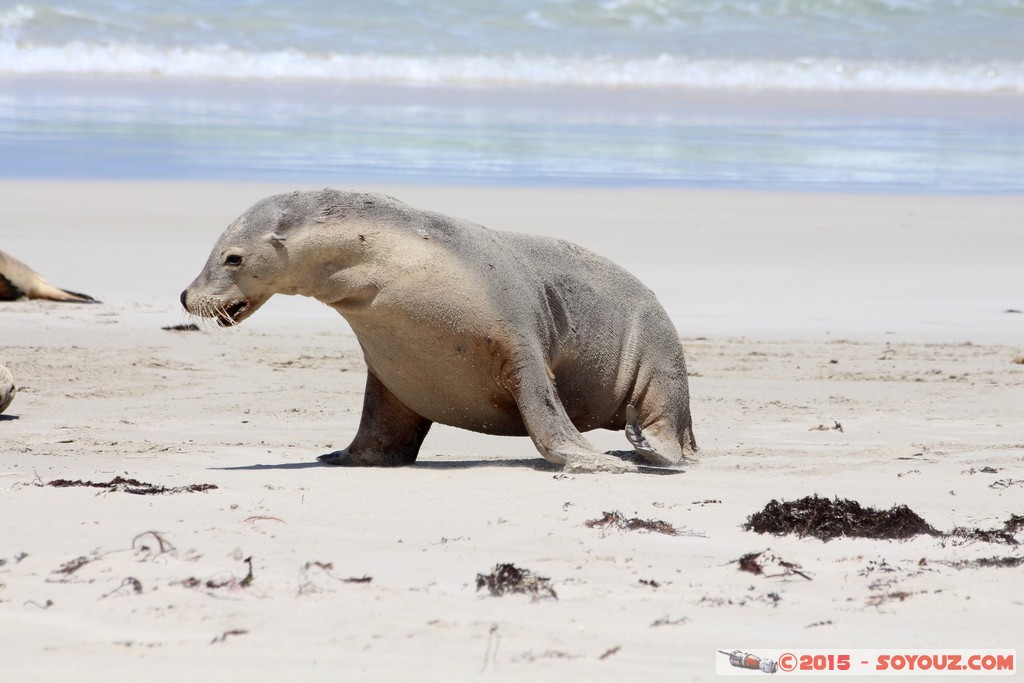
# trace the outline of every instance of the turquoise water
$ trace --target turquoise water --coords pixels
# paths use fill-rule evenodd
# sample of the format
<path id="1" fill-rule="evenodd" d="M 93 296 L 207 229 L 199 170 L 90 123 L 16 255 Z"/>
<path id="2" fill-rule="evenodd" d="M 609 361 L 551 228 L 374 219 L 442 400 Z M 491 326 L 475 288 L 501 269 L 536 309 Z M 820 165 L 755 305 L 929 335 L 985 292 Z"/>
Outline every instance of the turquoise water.
<path id="1" fill-rule="evenodd" d="M 59 4 L 0 4 L 0 177 L 291 179 L 330 182 L 378 181 L 550 185 L 640 185 L 926 192 L 1015 193 L 1024 191 L 1024 0 L 664 0 L 425 2 L 382 0 L 374 3 L 258 0 L 230 3 L 97 0 Z"/>

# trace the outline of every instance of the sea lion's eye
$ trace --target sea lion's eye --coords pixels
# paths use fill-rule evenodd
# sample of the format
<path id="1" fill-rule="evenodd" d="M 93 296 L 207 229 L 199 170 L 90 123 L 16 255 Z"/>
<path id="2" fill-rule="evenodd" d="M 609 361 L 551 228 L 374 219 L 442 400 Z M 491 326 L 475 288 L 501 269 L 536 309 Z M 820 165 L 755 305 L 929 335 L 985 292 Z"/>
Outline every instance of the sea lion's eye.
<path id="1" fill-rule="evenodd" d="M 240 266 L 242 262 L 242 256 L 238 254 L 230 254 L 225 257 L 224 261 L 224 265 L 233 266 Z"/>

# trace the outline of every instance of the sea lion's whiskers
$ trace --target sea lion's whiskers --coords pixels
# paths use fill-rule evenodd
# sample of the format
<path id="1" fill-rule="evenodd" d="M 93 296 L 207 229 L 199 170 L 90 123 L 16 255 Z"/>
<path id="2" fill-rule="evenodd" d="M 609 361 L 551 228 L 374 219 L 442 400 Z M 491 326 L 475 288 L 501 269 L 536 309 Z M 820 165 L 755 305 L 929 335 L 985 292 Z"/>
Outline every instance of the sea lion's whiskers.
<path id="1" fill-rule="evenodd" d="M 217 321 L 213 323 L 218 329 L 224 327 L 222 321 L 228 320 L 233 326 L 233 322 L 228 314 L 226 306 L 218 302 L 211 305 L 211 320 Z"/>
<path id="2" fill-rule="evenodd" d="M 207 330 L 206 326 L 207 320 L 196 314 L 190 311 L 186 311 L 183 318 L 186 322 L 183 324 L 192 324 L 202 330 Z"/>
<path id="3" fill-rule="evenodd" d="M 187 316 L 191 322 L 204 331 L 218 331 L 223 328 L 218 322 L 220 315 L 223 311 L 223 307 L 205 297 L 197 300 L 189 302 L 189 306 L 186 310 Z"/>
<path id="4" fill-rule="evenodd" d="M 204 306 L 196 313 L 190 315 L 191 320 L 204 331 L 208 332 L 220 329 Z"/>

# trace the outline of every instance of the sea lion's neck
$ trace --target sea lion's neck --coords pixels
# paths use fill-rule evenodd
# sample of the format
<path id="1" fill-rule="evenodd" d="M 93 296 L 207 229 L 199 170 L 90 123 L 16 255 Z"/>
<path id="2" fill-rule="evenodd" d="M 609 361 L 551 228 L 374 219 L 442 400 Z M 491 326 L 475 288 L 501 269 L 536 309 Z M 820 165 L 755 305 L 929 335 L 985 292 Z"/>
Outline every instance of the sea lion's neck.
<path id="1" fill-rule="evenodd" d="M 301 293 L 311 297 L 335 309 L 343 315 L 364 310 L 372 304 L 380 289 L 377 279 L 372 275 L 371 270 L 365 263 L 337 269 L 328 269 L 319 281 L 310 283 L 310 287 Z"/>
<path id="2" fill-rule="evenodd" d="M 321 302 L 333 308 L 339 313 L 347 318 L 357 315 L 368 310 L 373 303 L 379 291 L 376 286 L 369 285 L 364 287 L 352 290 L 340 298 L 328 297 L 324 298 L 316 297 Z"/>

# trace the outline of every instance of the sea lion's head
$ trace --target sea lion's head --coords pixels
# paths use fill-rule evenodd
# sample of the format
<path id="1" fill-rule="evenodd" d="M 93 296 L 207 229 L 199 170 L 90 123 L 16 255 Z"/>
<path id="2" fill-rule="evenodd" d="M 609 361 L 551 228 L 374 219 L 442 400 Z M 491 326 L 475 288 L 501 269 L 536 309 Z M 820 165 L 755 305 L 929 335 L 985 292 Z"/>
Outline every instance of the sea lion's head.
<path id="1" fill-rule="evenodd" d="M 181 295 L 182 305 L 190 314 L 205 318 L 215 318 L 221 326 L 237 325 L 251 315 L 276 293 L 317 296 L 317 285 L 324 275 L 321 271 L 328 266 L 338 267 L 338 261 L 346 261 L 343 231 L 334 229 L 346 213 L 348 194 L 326 189 L 319 192 L 297 192 L 270 197 L 256 203 L 229 226 L 215 245 L 203 270 Z"/>

